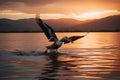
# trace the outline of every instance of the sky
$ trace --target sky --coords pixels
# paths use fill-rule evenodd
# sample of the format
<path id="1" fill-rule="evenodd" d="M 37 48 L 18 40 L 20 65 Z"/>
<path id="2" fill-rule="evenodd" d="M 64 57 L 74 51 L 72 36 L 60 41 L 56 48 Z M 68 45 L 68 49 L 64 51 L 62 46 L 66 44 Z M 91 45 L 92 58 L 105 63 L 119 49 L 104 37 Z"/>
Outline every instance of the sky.
<path id="1" fill-rule="evenodd" d="M 102 18 L 107 16 L 116 15 L 120 14 L 120 9 L 119 4 L 120 6 L 120 0 L 0 0 L 0 18 L 18 19 L 28 18 L 32 18 L 35 17 L 35 14 L 40 14 L 40 16 L 44 19 L 50 19 L 67 18 L 71 18 L 80 20 L 97 19 Z"/>

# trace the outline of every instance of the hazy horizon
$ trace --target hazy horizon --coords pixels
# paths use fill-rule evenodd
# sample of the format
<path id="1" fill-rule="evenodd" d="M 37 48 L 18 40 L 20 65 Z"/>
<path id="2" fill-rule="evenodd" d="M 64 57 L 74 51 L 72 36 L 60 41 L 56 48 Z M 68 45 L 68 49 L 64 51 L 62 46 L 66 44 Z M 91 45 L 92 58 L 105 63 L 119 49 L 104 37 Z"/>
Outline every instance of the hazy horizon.
<path id="1" fill-rule="evenodd" d="M 99 18 L 94 18 L 82 20 L 73 18 L 67 18 L 69 17 L 65 18 L 64 17 L 56 18 L 44 18 L 40 17 L 41 19 L 46 20 L 54 20 L 67 19 L 76 20 L 85 22 L 83 21 L 87 21 L 96 20 L 102 19 L 113 16 L 119 16 L 120 14 L 113 14 L 115 15 L 110 15 Z M 37 14 L 34 14 L 34 17 L 29 17 L 16 19 L 9 18 L 5 17 L 1 18 L 0 19 L 7 19 L 12 20 L 16 20 L 29 19 L 35 19 L 35 15 Z"/>

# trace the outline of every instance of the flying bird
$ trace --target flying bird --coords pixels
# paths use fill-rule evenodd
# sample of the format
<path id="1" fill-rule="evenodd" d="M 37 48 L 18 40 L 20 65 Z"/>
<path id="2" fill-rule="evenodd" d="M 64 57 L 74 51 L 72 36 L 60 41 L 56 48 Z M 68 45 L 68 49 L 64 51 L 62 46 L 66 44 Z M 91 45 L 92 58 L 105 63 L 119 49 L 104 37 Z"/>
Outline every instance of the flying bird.
<path id="1" fill-rule="evenodd" d="M 37 16 L 36 14 L 36 21 L 37 23 L 44 32 L 44 33 L 49 41 L 54 43 L 50 44 L 52 45 L 46 46 L 45 54 L 46 53 L 49 51 L 47 50 L 52 51 L 53 50 L 57 52 L 57 49 L 61 47 L 63 43 L 66 44 L 71 42 L 72 43 L 77 40 L 86 36 L 88 33 L 84 35 L 80 36 L 73 36 L 69 37 L 65 36 L 61 39 L 58 39 L 58 38 L 55 33 L 56 32 L 52 29 L 53 28 L 44 22 L 43 21 L 38 14 Z"/>

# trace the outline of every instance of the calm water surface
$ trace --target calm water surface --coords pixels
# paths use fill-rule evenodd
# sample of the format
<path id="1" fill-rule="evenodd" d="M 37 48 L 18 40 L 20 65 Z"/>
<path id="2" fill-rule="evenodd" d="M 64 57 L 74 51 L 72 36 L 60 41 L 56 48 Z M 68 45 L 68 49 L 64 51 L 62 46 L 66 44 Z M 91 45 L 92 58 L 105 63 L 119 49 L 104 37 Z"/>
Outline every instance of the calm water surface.
<path id="1" fill-rule="evenodd" d="M 76 41 L 72 44 L 72 43 L 64 45 L 59 49 L 59 55 L 53 55 L 56 53 L 47 54 L 47 55 L 43 53 L 45 49 L 45 46 L 51 44 L 50 41 L 49 43 L 43 33 L 0 33 L 0 80 L 120 80 L 120 32 L 116 32 L 112 33 L 108 32 L 104 33 L 90 33 L 85 37 Z M 64 36 L 82 35 L 86 33 L 57 33 L 58 37 L 60 38 Z"/>

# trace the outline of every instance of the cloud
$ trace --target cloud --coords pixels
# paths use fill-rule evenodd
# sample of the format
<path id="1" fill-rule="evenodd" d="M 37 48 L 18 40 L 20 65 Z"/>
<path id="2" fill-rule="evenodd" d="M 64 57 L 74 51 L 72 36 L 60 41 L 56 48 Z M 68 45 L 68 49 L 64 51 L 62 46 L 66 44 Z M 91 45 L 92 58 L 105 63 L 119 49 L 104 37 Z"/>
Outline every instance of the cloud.
<path id="1" fill-rule="evenodd" d="M 111 9 L 115 9 L 120 10 L 119 6 L 120 4 L 120 0 L 0 0 L 0 10 L 10 10 L 17 11 L 25 13 L 32 13 L 30 14 L 37 13 L 62 13 L 66 14 L 76 12 L 76 13 L 88 11 L 93 10 L 98 10 Z"/>
<path id="2" fill-rule="evenodd" d="M 37 4 L 43 5 L 51 3 L 55 1 L 56 0 L 0 0 L 0 5 L 2 5 L 9 4 L 7 5 L 11 4 L 9 5 L 17 3 L 22 3 L 26 5 L 39 5 Z"/>

